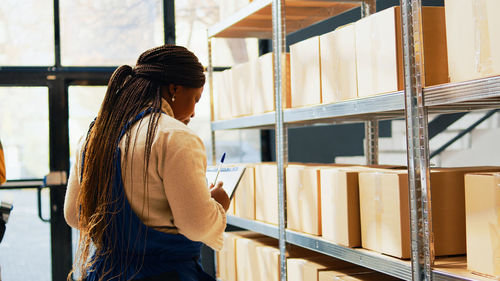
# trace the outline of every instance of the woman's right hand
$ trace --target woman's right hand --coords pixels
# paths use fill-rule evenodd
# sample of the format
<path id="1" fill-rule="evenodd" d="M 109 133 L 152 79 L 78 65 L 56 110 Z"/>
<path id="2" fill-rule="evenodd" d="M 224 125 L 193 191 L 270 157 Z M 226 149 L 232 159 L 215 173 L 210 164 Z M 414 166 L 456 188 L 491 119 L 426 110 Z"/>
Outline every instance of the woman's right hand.
<path id="1" fill-rule="evenodd" d="M 223 182 L 217 182 L 216 186 L 214 188 L 213 184 L 210 185 L 210 189 L 211 197 L 216 201 L 221 204 L 224 209 L 226 213 L 229 208 L 230 203 L 230 199 L 225 191 L 222 187 L 223 186 Z"/>

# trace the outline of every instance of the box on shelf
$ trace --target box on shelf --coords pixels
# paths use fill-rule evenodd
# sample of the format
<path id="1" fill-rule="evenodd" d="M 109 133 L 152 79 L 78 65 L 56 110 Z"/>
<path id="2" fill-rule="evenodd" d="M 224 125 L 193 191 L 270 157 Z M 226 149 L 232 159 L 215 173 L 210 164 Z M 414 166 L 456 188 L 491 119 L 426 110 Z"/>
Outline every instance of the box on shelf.
<path id="1" fill-rule="evenodd" d="M 274 111 L 275 109 L 274 82 L 274 57 L 273 53 L 268 53 L 259 57 L 257 62 L 256 83 L 256 89 L 255 94 L 252 100 L 253 102 L 253 114 L 259 114 Z M 286 93 L 283 93 L 283 99 L 282 104 L 283 108 L 291 108 L 291 99 L 290 95 L 291 91 L 290 82 L 290 54 L 286 54 L 287 65 L 286 76 L 287 89 Z"/>
<path id="2" fill-rule="evenodd" d="M 358 97 L 363 97 L 402 90 L 404 85 L 403 76 L 403 60 L 400 7 L 392 7 L 362 19 L 355 23 L 356 43 L 356 55 L 358 90 Z M 447 52 L 444 7 L 422 7 L 422 16 L 423 44 L 425 75 L 421 80 L 424 87 L 448 82 Z"/>
<path id="3" fill-rule="evenodd" d="M 280 253 L 277 243 L 273 245 L 269 245 L 262 244 L 257 247 L 257 257 L 258 255 L 256 267 L 259 273 L 258 278 L 253 280 L 259 280 L 280 281 L 280 265 L 279 261 Z"/>
<path id="4" fill-rule="evenodd" d="M 255 220 L 255 171 L 253 165 L 247 165 L 240 181 L 237 188 L 236 188 L 234 196 L 235 200 L 234 210 L 235 216 L 252 220 Z"/>
<path id="5" fill-rule="evenodd" d="M 236 240 L 240 238 L 263 238 L 263 235 L 254 232 L 248 231 L 239 231 L 235 232 L 226 232 L 223 234 L 224 238 L 223 249 L 217 253 L 217 259 L 218 263 L 217 265 L 218 269 L 217 270 L 218 276 L 223 280 L 236 280 Z"/>
<path id="6" fill-rule="evenodd" d="M 320 36 L 321 80 L 322 103 L 330 103 L 357 98 L 357 75 L 356 66 L 355 25 L 350 24 L 339 28 L 329 33 Z"/>
<path id="7" fill-rule="evenodd" d="M 500 177 L 500 173 L 476 173 L 465 175 L 466 234 L 467 244 L 467 266 L 469 270 L 494 277 L 500 279 Z"/>
<path id="8" fill-rule="evenodd" d="M 276 239 L 276 244 L 261 244 L 257 246 L 258 262 L 257 268 L 260 270 L 260 278 L 254 280 L 279 281 L 280 279 L 280 265 L 279 261 L 280 253 Z M 318 253 L 293 245 L 289 245 L 286 252 L 287 260 L 297 258 L 310 258 L 317 257 Z M 288 280 L 292 280 L 292 276 L 288 275 Z M 334 260 L 332 257 L 330 260 Z"/>
<path id="9" fill-rule="evenodd" d="M 372 165 L 370 166 L 355 166 L 333 167 L 324 167 L 320 169 L 321 206 L 322 228 L 322 237 L 334 243 L 350 247 L 357 247 L 361 246 L 359 198 L 358 173 L 365 171 L 375 171 L 383 168 L 387 169 L 404 168 L 404 167 L 388 165 Z"/>
<path id="10" fill-rule="evenodd" d="M 217 120 L 224 120 L 231 119 L 232 117 L 232 73 L 230 69 L 219 73 L 215 72 L 213 74 L 214 84 L 214 88 L 213 92 L 216 100 L 216 104 Z"/>
<path id="11" fill-rule="evenodd" d="M 359 213 L 358 171 L 347 168 L 326 168 L 320 170 L 321 184 L 320 182 L 321 194 L 322 234 L 323 238 L 330 241 L 344 246 L 355 247 L 361 246 L 360 220 Z"/>
<path id="12" fill-rule="evenodd" d="M 252 99 L 253 95 L 256 91 L 255 82 L 256 64 L 249 61 L 234 66 L 231 69 L 233 79 L 232 84 L 233 87 L 231 93 L 232 117 L 240 117 L 245 116 L 252 115 Z"/>
<path id="13" fill-rule="evenodd" d="M 279 225 L 278 214 L 278 201 L 277 168 L 276 163 L 262 163 L 255 166 L 255 204 L 256 220 L 275 225 Z"/>
<path id="14" fill-rule="evenodd" d="M 321 235 L 321 213 L 320 180 L 318 167 L 302 165 L 289 165 L 286 169 L 286 191 L 287 213 L 287 228 L 300 232 L 315 235 Z"/>
<path id="15" fill-rule="evenodd" d="M 323 271 L 319 272 L 319 281 L 330 281 L 345 280 L 354 281 L 358 280 L 367 281 L 373 281 L 400 280 L 400 279 L 364 268 L 360 267 L 356 267 L 354 268 L 337 270 L 333 270 Z"/>
<path id="16" fill-rule="evenodd" d="M 500 75 L 500 37 L 500 19 L 497 14 L 500 9 L 500 1 L 496 0 L 445 0 L 446 22 L 448 54 L 448 61 L 450 81 L 457 82 L 497 75 Z"/>
<path id="17" fill-rule="evenodd" d="M 320 104 L 322 100 L 321 97 L 321 79 L 320 56 L 320 43 L 319 36 L 315 36 L 305 40 L 294 44 L 290 46 L 290 61 L 291 83 L 291 107 L 294 108 Z"/>
<path id="18" fill-rule="evenodd" d="M 327 256 L 321 255 L 323 256 L 319 256 L 304 258 L 287 258 L 287 273 L 288 281 L 317 281 L 319 277 L 319 272 L 321 271 L 337 269 L 351 268 L 355 266 L 351 263 L 346 262 Z"/>
<path id="19" fill-rule="evenodd" d="M 241 281 L 247 281 L 260 280 L 261 270 L 258 266 L 259 260 L 260 258 L 257 252 L 257 246 L 264 244 L 271 244 L 278 245 L 278 240 L 271 238 L 264 238 L 255 239 L 243 238 L 238 238 L 236 241 L 236 280 Z"/>
<path id="20" fill-rule="evenodd" d="M 374 172 L 359 172 L 360 212 L 362 247 L 400 258 L 410 258 L 410 231 L 408 175 L 406 170 L 387 170 Z M 464 167 L 462 168 L 446 168 L 432 169 L 430 179 L 432 207 L 432 220 L 434 236 L 435 256 L 466 254 L 465 225 L 465 205 L 464 174 L 468 172 L 498 170 L 498 167 Z"/>
<path id="21" fill-rule="evenodd" d="M 236 247 L 237 279 L 239 281 L 252 281 L 256 280 L 279 281 L 280 275 L 280 265 L 279 261 L 280 253 L 278 246 L 278 240 L 271 238 L 255 238 L 251 239 L 241 238 L 236 241 L 237 249 Z M 318 253 L 293 245 L 288 245 L 286 255 L 287 257 L 308 257 L 316 255 Z"/>

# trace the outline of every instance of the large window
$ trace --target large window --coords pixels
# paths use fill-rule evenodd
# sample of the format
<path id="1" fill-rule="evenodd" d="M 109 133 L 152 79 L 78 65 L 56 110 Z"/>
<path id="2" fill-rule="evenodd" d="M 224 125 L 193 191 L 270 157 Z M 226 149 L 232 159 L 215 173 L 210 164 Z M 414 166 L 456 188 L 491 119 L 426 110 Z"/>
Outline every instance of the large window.
<path id="1" fill-rule="evenodd" d="M 176 40 L 177 44 L 186 47 L 195 53 L 204 65 L 208 64 L 207 28 L 220 21 L 220 12 L 219 1 L 211 0 L 175 0 Z M 258 56 L 258 39 L 248 38 L 246 39 L 214 39 L 212 47 L 213 55 L 212 53 L 213 64 L 217 66 L 232 66 L 238 63 L 242 63 Z"/>
<path id="2" fill-rule="evenodd" d="M 70 153 L 70 162 L 74 164 L 75 156 L 75 150 L 77 149 L 77 145 L 80 140 L 88 131 L 90 123 L 92 122 L 97 115 L 105 95 L 106 90 L 106 86 L 71 86 L 68 91 L 69 125 Z"/>
<path id="3" fill-rule="evenodd" d="M 48 116 L 48 89 L 44 87 L 0 87 L 0 136 L 4 149 L 7 173 L 7 180 L 43 178 L 49 171 L 49 139 Z"/>
<path id="4" fill-rule="evenodd" d="M 210 0 L 191 0 L 175 1 L 176 31 L 176 43 L 186 47 L 195 53 L 204 65 L 208 65 L 207 28 L 219 21 L 219 6 L 218 1 Z M 216 150 L 218 159 L 223 152 L 227 152 L 226 163 L 243 162 L 260 162 L 260 134 L 258 130 L 237 130 L 231 131 L 216 132 Z M 212 56 L 214 66 L 232 66 L 236 64 L 245 62 L 258 56 L 258 39 L 213 39 Z M 212 164 L 210 120 L 210 107 L 209 86 L 208 79 L 202 97 L 196 108 L 196 115 L 190 125 L 202 139 L 207 149 L 208 163 Z"/>
<path id="5" fill-rule="evenodd" d="M 2 0 L 0 6 L 0 65 L 10 66 L 14 65 L 18 66 L 53 65 L 55 61 L 54 58 L 54 39 L 53 0 Z"/>
<path id="6" fill-rule="evenodd" d="M 74 65 L 85 66 L 120 65 L 125 64 L 134 65 L 139 55 L 146 50 L 163 44 L 164 40 L 163 17 L 163 6 L 161 0 L 124 1 L 120 0 L 94 1 L 67 0 L 60 1 L 61 35 L 61 58 L 62 64 L 67 66 Z"/>

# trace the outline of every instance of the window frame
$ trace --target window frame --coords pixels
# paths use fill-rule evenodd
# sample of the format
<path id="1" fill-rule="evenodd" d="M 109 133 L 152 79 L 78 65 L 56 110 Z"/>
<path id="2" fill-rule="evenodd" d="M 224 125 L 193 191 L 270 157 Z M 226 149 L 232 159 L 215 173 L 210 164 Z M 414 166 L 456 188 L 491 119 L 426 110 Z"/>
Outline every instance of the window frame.
<path id="1" fill-rule="evenodd" d="M 55 63 L 51 66 L 10 66 L 0 67 L 0 87 L 7 86 L 44 86 L 49 88 L 49 152 L 50 172 L 65 171 L 69 176 L 69 168 L 70 154 L 69 150 L 68 101 L 68 89 L 70 85 L 83 85 L 106 86 L 110 77 L 117 66 L 111 67 L 106 66 L 100 67 L 93 66 L 83 67 L 62 67 L 61 62 L 60 21 L 59 0 L 53 0 L 54 46 Z M 65 222 L 63 211 L 66 185 L 50 187 L 50 205 L 52 280 L 65 280 L 72 267 L 73 260 L 72 249 L 71 229 Z M 164 43 L 169 44 L 175 44 L 175 0 L 163 0 L 163 11 Z M 43 179 L 24 179 L 8 181 L 5 186 L 0 189 L 14 189 L 39 188 L 43 183 Z"/>

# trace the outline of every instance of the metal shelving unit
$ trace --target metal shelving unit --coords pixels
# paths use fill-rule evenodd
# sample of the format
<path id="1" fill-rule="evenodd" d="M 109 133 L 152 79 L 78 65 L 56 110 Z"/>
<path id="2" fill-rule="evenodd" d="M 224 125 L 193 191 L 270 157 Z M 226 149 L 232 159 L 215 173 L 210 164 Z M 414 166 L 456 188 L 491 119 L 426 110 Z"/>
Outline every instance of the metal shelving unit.
<path id="1" fill-rule="evenodd" d="M 360 248 L 351 248 L 336 244 L 319 237 L 290 230 L 286 230 L 286 242 L 292 244 L 299 246 L 327 255 L 358 265 L 373 269 L 405 280 L 411 280 L 412 275 L 411 262 L 407 261 L 385 255 L 372 251 Z M 436 261 L 437 268 L 433 269 L 431 274 L 434 280 L 492 280 L 468 273 L 464 273 L 460 266 L 465 263 L 465 257 L 453 257 L 451 258 L 441 258 Z M 278 238 L 279 227 L 274 225 L 246 219 L 228 215 L 228 224 L 259 233 L 274 238 Z"/>
<path id="2" fill-rule="evenodd" d="M 284 58 L 286 47 L 286 34 L 306 27 L 314 23 L 361 6 L 362 15 L 366 16 L 375 11 L 375 0 L 356 1 L 346 0 L 339 1 L 329 0 L 255 0 L 246 8 L 208 29 L 209 69 L 209 81 L 211 85 L 212 141 L 212 158 L 215 162 L 215 131 L 221 130 L 257 128 L 276 128 L 276 155 L 278 170 L 279 226 L 228 216 L 229 224 L 279 239 L 281 257 L 286 253 L 286 243 L 290 243 L 406 280 L 484 280 L 463 270 L 464 257 L 459 257 L 454 260 L 438 259 L 435 264 L 431 216 L 430 177 L 427 114 L 432 113 L 446 113 L 495 108 L 500 108 L 500 76 L 458 83 L 451 83 L 424 88 L 420 81 L 424 71 L 422 66 L 423 54 L 419 52 L 422 41 L 421 25 L 421 0 L 400 0 L 402 14 L 404 63 L 405 67 L 405 87 L 402 91 L 331 104 L 325 104 L 305 108 L 283 109 L 281 97 L 286 90 L 285 76 L 286 62 Z M 375 165 L 378 161 L 378 120 L 405 118 L 407 126 L 407 142 L 409 186 L 410 190 L 411 247 L 412 261 L 405 261 L 363 249 L 354 249 L 335 244 L 318 237 L 297 232 L 286 229 L 286 217 L 284 173 L 288 161 L 287 144 L 287 127 L 350 122 L 365 122 L 367 135 L 367 163 Z M 211 52 L 211 41 L 212 37 L 252 37 L 273 39 L 276 111 L 264 114 L 214 122 Z M 280 259 L 281 281 L 286 281 L 286 260 Z"/>
<path id="3" fill-rule="evenodd" d="M 404 91 L 400 91 L 392 93 L 378 95 L 370 97 L 329 104 L 325 104 L 302 108 L 284 109 L 284 123 L 298 123 L 307 124 L 349 122 L 361 122 L 371 118 L 380 120 L 385 119 L 404 118 Z M 454 111 L 467 111 L 479 109 L 500 108 L 500 76 L 457 83 L 451 83 L 424 88 L 423 91 L 426 101 L 427 112 L 432 114 L 447 113 Z M 212 122 L 212 130 L 220 130 L 255 128 L 268 128 L 274 126 L 275 112 Z"/>

